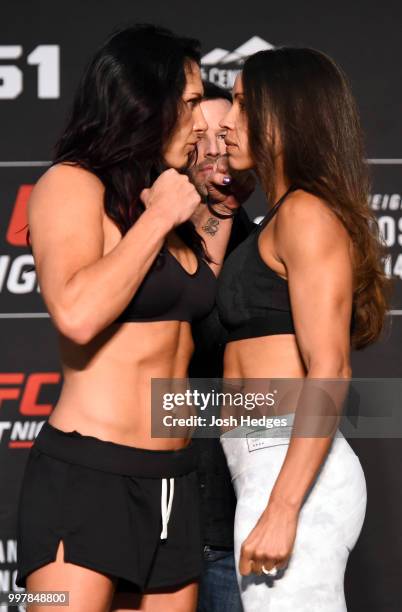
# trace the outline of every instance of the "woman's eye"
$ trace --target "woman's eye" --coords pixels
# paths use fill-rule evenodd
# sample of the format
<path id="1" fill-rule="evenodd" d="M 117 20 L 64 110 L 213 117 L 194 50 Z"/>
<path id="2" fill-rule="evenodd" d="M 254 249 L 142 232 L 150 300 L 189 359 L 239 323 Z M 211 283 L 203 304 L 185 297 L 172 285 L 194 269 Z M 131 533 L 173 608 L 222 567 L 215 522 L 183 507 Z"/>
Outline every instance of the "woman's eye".
<path id="1" fill-rule="evenodd" d="M 190 99 L 188 102 L 188 103 L 191 108 L 195 108 L 196 104 L 197 105 L 199 101 L 198 99 Z"/>
<path id="2" fill-rule="evenodd" d="M 224 133 L 220 134 L 218 134 L 217 138 L 223 140 L 224 140 L 226 134 Z"/>

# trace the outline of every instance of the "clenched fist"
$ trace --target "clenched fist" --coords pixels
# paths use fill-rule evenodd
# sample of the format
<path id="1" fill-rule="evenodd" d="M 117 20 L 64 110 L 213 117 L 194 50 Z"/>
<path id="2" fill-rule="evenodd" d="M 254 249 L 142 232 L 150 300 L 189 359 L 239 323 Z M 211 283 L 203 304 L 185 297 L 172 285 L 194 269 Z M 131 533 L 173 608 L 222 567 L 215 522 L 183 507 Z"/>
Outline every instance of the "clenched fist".
<path id="1" fill-rule="evenodd" d="M 186 221 L 191 217 L 201 201 L 201 198 L 193 184 L 189 180 L 188 176 L 181 174 L 176 169 L 168 169 L 161 174 L 154 183 L 151 188 L 147 188 L 142 191 L 140 196 L 147 209 L 151 209 L 159 213 L 162 217 L 168 221 L 172 228 Z"/>

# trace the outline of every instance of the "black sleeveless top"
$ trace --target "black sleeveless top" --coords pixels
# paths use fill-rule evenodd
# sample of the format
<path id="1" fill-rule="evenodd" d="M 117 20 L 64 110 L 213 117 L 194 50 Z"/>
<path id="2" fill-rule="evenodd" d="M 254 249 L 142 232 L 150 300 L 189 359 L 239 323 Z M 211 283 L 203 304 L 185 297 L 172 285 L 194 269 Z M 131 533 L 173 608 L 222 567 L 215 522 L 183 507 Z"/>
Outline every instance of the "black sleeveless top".
<path id="1" fill-rule="evenodd" d="M 214 305 L 216 288 L 216 276 L 204 260 L 197 256 L 198 268 L 193 274 L 188 273 L 174 255 L 170 253 L 165 244 L 148 271 L 133 298 L 115 321 L 117 323 L 134 321 L 142 322 L 175 320 L 192 322 L 205 316 L 210 312 Z"/>
<path id="2" fill-rule="evenodd" d="M 262 230 L 276 213 L 282 203 L 290 192 L 296 190 L 297 186 L 291 186 L 287 191 L 271 209 L 261 222 L 255 226 L 249 235 L 230 255 L 226 260 L 218 280 L 217 295 L 216 301 L 219 317 L 228 334 L 227 342 L 248 338 L 281 334 L 295 334 L 288 287 L 288 281 L 280 276 L 265 263 L 260 254 L 258 247 L 258 238 Z"/>
<path id="3" fill-rule="evenodd" d="M 247 338 L 276 334 L 295 333 L 291 311 L 287 281 L 282 278 L 263 261 L 258 251 L 258 237 L 262 229 L 274 215 L 285 198 L 292 189 L 291 187 L 270 210 L 259 225 L 255 225 L 249 236 L 234 250 L 226 260 L 219 277 L 217 292 L 217 306 L 220 320 L 228 332 L 228 342 Z"/>

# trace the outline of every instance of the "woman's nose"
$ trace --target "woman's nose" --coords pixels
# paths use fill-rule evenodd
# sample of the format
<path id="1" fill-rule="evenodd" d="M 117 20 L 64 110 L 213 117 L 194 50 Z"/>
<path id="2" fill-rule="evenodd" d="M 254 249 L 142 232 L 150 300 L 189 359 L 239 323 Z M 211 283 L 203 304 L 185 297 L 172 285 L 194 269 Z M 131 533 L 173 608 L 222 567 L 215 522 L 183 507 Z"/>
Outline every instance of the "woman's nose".
<path id="1" fill-rule="evenodd" d="M 233 110 L 234 112 L 233 106 L 228 112 L 221 120 L 218 125 L 223 129 L 233 129 L 234 125 L 233 116 Z"/>
<path id="2" fill-rule="evenodd" d="M 198 105 L 195 110 L 195 114 L 194 129 L 197 132 L 201 133 L 205 133 L 208 129 L 208 125 L 203 114 L 201 107 L 201 105 Z"/>

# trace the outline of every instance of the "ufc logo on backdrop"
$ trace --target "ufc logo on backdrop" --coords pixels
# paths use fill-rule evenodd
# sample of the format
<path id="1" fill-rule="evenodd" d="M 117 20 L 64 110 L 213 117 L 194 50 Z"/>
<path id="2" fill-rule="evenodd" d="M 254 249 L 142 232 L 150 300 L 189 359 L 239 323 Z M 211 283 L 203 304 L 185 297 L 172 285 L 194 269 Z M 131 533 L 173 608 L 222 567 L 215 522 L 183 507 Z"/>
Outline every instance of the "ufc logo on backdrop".
<path id="1" fill-rule="evenodd" d="M 39 403 L 39 396 L 44 386 L 49 385 L 59 385 L 62 375 L 58 372 L 37 372 L 26 375 L 20 372 L 15 373 L 0 373 L 0 412 L 5 401 L 13 401 L 18 403 L 18 412 L 21 417 L 48 417 L 54 408 L 52 404 Z M 42 425 L 43 421 L 31 420 L 0 421 L 0 444 L 2 441 L 3 433 L 8 430 L 10 431 L 9 448 L 15 448 L 20 447 L 25 448 L 31 446 L 33 441 Z"/>

